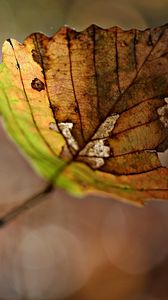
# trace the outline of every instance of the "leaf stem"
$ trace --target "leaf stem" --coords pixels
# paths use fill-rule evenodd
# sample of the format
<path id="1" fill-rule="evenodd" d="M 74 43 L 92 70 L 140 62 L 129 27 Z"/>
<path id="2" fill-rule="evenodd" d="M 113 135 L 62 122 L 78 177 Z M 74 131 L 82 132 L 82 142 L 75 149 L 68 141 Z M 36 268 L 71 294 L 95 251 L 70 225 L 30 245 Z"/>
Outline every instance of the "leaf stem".
<path id="1" fill-rule="evenodd" d="M 0 218 L 0 229 L 9 223 L 22 213 L 31 208 L 37 204 L 40 202 L 38 201 L 42 201 L 46 198 L 43 196 L 47 195 L 53 191 L 54 187 L 52 183 L 48 183 L 44 189 L 36 194 L 35 194 L 28 199 L 22 204 L 14 208 L 10 211 Z"/>

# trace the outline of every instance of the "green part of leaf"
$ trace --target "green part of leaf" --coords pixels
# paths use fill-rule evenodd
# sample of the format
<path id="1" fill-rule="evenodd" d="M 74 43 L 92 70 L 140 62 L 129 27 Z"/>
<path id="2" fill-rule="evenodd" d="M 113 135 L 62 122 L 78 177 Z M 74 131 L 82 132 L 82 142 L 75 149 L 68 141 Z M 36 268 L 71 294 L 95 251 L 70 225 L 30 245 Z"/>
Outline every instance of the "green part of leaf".
<path id="1" fill-rule="evenodd" d="M 14 141 L 18 144 L 31 161 L 31 162 L 38 172 L 40 174 L 44 177 L 49 180 L 55 175 L 56 177 L 58 171 L 66 164 L 63 160 L 57 157 L 51 156 L 48 150 L 43 141 L 36 130 L 34 129 L 34 125 L 32 121 L 31 116 L 28 112 L 24 112 L 24 114 L 19 114 L 15 108 L 17 104 L 20 100 L 13 97 L 8 98 L 7 91 L 9 94 L 9 91 L 15 89 L 15 94 L 17 94 L 17 89 L 12 86 L 12 80 L 11 82 L 10 72 L 4 64 L 0 64 L 0 110 L 3 115 L 5 127 Z"/>

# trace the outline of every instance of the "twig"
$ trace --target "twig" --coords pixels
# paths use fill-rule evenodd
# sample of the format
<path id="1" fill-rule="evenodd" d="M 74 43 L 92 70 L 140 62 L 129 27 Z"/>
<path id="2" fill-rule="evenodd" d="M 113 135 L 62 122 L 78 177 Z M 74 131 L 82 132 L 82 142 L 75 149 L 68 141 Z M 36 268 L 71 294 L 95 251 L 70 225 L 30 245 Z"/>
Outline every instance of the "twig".
<path id="1" fill-rule="evenodd" d="M 52 192 L 54 188 L 52 183 L 48 183 L 46 187 L 40 192 L 32 196 L 24 202 L 24 203 L 13 209 L 0 218 L 0 228 L 4 227 L 5 225 L 9 223 L 22 213 L 31 208 L 40 202 L 44 200 L 44 196 L 47 195 Z"/>

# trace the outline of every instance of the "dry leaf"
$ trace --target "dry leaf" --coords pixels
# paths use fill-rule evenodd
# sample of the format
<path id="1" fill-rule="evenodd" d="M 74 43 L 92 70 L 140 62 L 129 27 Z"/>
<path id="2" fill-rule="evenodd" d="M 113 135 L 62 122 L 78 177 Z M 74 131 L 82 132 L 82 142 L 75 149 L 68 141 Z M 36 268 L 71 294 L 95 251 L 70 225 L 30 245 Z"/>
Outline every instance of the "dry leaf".
<path id="1" fill-rule="evenodd" d="M 88 192 L 103 192 L 117 199 L 140 203 L 148 199 L 168 199 L 168 169 L 161 166 L 157 151 L 165 151 L 168 147 L 168 105 L 165 100 L 168 94 L 168 25 L 143 31 L 133 29 L 126 32 L 116 26 L 106 30 L 93 25 L 81 32 L 77 32 L 67 27 L 63 27 L 51 38 L 39 33 L 32 34 L 21 44 L 14 40 L 7 40 L 3 47 L 3 62 L 0 75 L 0 107 L 7 128 L 13 138 L 27 154 L 40 174 L 56 185 L 76 195 L 82 195 Z"/>

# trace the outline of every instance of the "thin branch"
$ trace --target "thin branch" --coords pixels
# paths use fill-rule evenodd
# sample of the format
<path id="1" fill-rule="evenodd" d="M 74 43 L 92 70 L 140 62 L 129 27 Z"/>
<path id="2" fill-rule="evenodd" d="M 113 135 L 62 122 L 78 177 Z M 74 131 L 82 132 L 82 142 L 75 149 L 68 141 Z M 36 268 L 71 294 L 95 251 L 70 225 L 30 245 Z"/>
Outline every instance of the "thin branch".
<path id="1" fill-rule="evenodd" d="M 17 207 L 14 208 L 10 211 L 0 218 L 0 228 L 4 227 L 6 225 L 12 221 L 18 216 L 22 213 L 31 208 L 37 204 L 45 199 L 45 197 L 43 196 L 47 195 L 52 192 L 54 188 L 52 183 L 48 183 L 46 187 L 40 192 L 32 196 L 28 199 L 22 204 Z"/>

